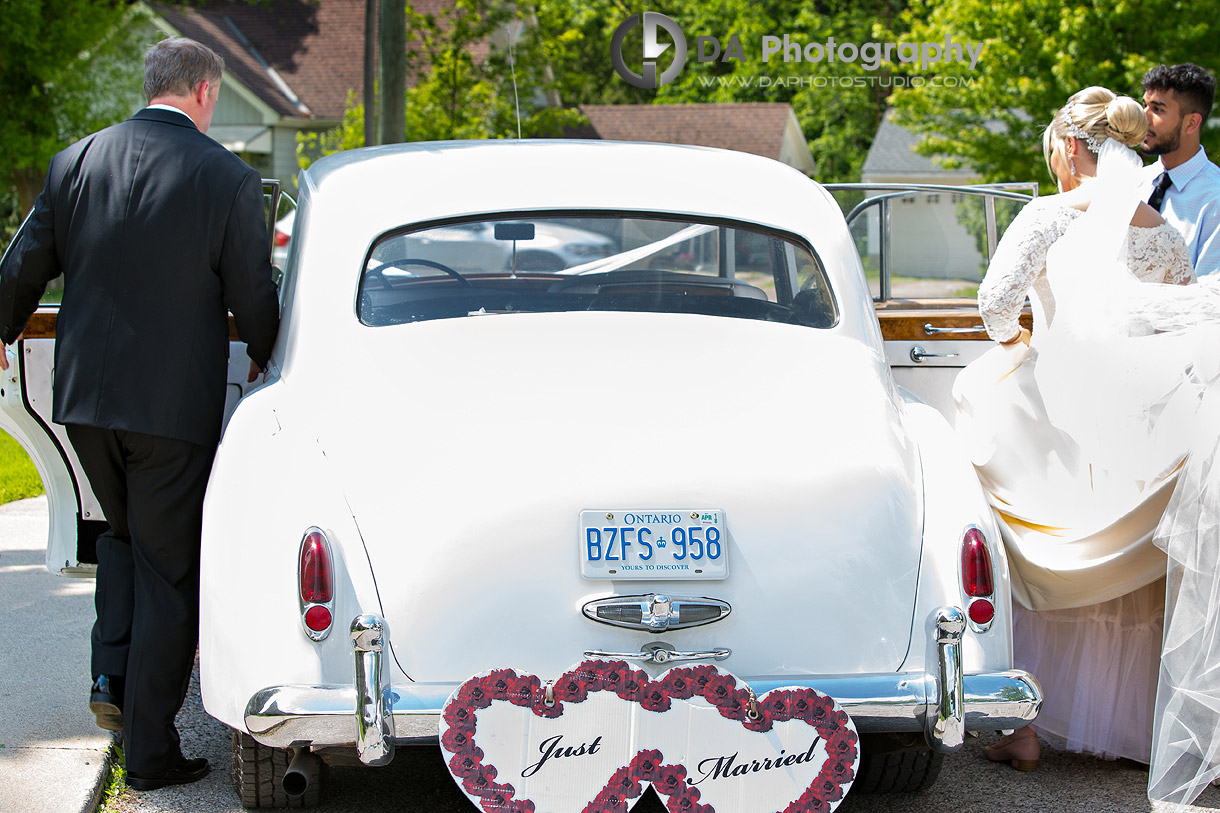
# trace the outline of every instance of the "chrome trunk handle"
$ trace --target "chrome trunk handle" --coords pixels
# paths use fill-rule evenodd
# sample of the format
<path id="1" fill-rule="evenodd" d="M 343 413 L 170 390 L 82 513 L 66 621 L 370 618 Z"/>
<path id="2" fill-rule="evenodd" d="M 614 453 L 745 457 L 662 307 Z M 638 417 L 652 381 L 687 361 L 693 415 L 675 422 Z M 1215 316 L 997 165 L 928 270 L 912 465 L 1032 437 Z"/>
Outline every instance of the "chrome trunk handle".
<path id="1" fill-rule="evenodd" d="M 644 646 L 641 651 L 632 653 L 621 653 L 596 650 L 588 650 L 584 652 L 585 657 L 592 657 L 619 660 L 631 660 L 657 664 L 663 664 L 673 662 L 714 659 L 715 660 L 724 660 L 732 654 L 731 648 L 718 648 L 702 651 L 678 651 L 670 645 L 663 643 L 653 643 Z"/>

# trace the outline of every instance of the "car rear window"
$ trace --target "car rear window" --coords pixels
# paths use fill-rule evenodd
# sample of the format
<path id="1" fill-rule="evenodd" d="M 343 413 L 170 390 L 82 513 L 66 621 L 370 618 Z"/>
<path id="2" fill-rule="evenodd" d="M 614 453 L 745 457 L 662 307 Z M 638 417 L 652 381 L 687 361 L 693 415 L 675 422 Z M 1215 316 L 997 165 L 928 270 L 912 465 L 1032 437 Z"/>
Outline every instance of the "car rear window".
<path id="1" fill-rule="evenodd" d="M 476 315 L 588 310 L 687 313 L 782 322 L 824 329 L 836 324 L 839 310 L 823 269 L 813 252 L 795 238 L 738 223 L 719 223 L 634 215 L 630 216 L 516 216 L 488 217 L 388 233 L 373 244 L 363 268 L 358 301 L 359 319 L 372 326 Z"/>

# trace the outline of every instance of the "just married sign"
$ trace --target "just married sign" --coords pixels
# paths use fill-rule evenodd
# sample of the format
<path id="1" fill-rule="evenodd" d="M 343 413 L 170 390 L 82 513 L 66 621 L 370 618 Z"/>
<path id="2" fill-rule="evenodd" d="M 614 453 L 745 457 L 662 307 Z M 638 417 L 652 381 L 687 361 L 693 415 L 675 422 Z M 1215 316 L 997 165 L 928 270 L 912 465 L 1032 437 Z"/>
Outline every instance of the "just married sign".
<path id="1" fill-rule="evenodd" d="M 551 683 L 507 669 L 489 671 L 465 681 L 448 700 L 442 714 L 441 744 L 450 772 L 464 793 L 486 812 L 515 811 L 542 813 L 605 813 L 628 810 L 650 784 L 671 811 L 702 813 L 773 811 L 785 813 L 830 813 L 851 787 L 859 757 L 858 736 L 848 715 L 829 697 L 809 688 L 780 688 L 759 697 L 730 674 L 709 665 L 671 668 L 655 679 L 621 661 L 586 660 Z"/>

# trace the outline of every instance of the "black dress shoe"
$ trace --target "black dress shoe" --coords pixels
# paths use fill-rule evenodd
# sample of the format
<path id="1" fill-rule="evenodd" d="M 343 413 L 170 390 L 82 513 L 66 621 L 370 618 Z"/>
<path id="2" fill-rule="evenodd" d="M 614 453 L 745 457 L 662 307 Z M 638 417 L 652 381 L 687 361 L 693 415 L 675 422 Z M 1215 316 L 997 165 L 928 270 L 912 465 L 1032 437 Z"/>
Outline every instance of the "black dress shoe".
<path id="1" fill-rule="evenodd" d="M 122 708 L 124 684 L 124 678 L 120 676 L 101 675 L 95 679 L 91 689 L 90 702 L 90 709 L 95 715 L 97 724 L 100 728 L 113 731 L 122 731 Z"/>
<path id="2" fill-rule="evenodd" d="M 154 790 L 172 785 L 188 784 L 198 781 L 209 773 L 209 764 L 206 758 L 185 759 L 177 766 L 157 775 L 146 775 L 134 773 L 129 771 L 126 776 L 126 783 L 128 787 L 138 791 L 145 791 Z"/>

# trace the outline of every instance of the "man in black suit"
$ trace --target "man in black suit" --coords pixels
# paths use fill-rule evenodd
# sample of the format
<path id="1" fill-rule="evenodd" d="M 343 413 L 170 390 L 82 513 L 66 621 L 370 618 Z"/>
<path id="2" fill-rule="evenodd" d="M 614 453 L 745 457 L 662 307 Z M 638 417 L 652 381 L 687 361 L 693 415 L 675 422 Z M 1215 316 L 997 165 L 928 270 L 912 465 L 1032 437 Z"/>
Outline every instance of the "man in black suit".
<path id="1" fill-rule="evenodd" d="M 0 342 L 16 342 L 50 280 L 63 273 L 64 289 L 57 325 L 52 419 L 63 424 L 112 528 L 98 539 L 97 617 L 92 636 L 93 710 L 101 727 L 123 731 L 128 785 L 140 791 L 198 780 L 208 772 L 207 760 L 184 758 L 174 720 L 186 694 L 198 638 L 199 561 L 203 494 L 221 430 L 229 346 L 227 311 L 232 311 L 250 357 L 250 381 L 266 366 L 278 330 L 278 302 L 272 280 L 259 174 L 207 136 L 223 71 L 223 59 L 199 43 L 179 38 L 154 44 L 145 59 L 145 92 L 150 105 L 125 122 L 88 136 L 52 158 L 44 189 L 0 265 Z M 8 365 L 0 343 L 0 367 Z"/>

